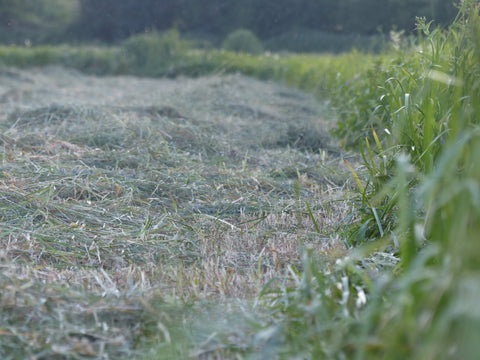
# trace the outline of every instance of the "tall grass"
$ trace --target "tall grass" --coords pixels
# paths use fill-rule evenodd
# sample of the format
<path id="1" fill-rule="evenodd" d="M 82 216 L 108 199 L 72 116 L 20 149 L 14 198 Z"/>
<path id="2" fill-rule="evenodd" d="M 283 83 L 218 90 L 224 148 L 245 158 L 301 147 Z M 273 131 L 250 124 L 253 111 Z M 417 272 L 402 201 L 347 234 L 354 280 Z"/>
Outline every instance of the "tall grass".
<path id="1" fill-rule="evenodd" d="M 478 121 L 480 117 L 480 57 L 480 21 L 477 1 L 463 1 L 457 19 L 447 31 L 431 30 L 425 19 L 418 19 L 418 27 L 422 34 L 415 52 L 398 53 L 370 79 L 361 79 L 374 91 L 356 100 L 372 102 L 374 111 L 352 135 L 355 139 L 363 129 L 369 129 L 372 137 L 362 140 L 366 172 L 352 171 L 359 184 L 359 203 L 364 215 L 354 229 L 358 240 L 380 239 L 356 249 L 349 259 L 334 265 L 319 265 L 314 256 L 305 255 L 304 268 L 294 292 L 279 291 L 270 306 L 277 311 L 280 325 L 274 325 L 288 345 L 282 350 L 290 357 L 299 350 L 307 358 L 323 358 L 476 359 L 479 349 L 480 319 L 476 304 L 480 299 L 479 245 L 480 217 L 480 131 Z M 381 269 L 385 263 L 391 266 L 389 270 Z"/>

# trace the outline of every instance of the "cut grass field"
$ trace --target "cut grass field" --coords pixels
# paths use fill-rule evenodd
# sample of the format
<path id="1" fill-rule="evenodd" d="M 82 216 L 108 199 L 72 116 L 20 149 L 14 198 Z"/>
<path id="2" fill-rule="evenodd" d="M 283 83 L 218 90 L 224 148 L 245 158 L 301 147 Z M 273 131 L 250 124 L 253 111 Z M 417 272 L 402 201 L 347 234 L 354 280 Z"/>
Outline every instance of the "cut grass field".
<path id="1" fill-rule="evenodd" d="M 241 352 L 253 345 L 239 323 L 262 311 L 252 302 L 268 282 L 294 281 L 288 273 L 301 268 L 301 246 L 332 261 L 344 255 L 346 249 L 337 234 L 351 208 L 347 203 L 345 166 L 341 163 L 340 150 L 328 135 L 332 124 L 326 107 L 311 96 L 275 83 L 261 82 L 238 75 L 217 76 L 195 79 L 138 79 L 130 77 L 98 78 L 55 67 L 27 70 L 4 68 L 0 74 L 2 101 L 1 136 L 2 147 L 0 244 L 1 264 L 1 285 L 0 354 L 2 359 L 95 357 L 100 358 L 148 357 L 150 349 L 157 349 L 154 357 L 159 357 L 168 343 L 191 342 L 178 356 L 188 356 L 187 350 L 215 358 L 226 345 Z M 192 339 L 169 333 L 178 327 L 207 329 L 216 320 L 220 329 L 192 330 Z"/>
<path id="2" fill-rule="evenodd" d="M 190 49 L 177 33 L 138 35 L 116 48 L 43 47 L 39 48 L 0 48 L 0 58 L 7 66 L 18 61 L 23 70 L 5 67 L 0 75 L 1 125 L 1 311 L 0 335 L 2 358 L 32 358 L 257 359 L 477 359 L 478 351 L 480 284 L 478 235 L 480 231 L 480 132 L 480 22 L 478 0 L 464 0 L 457 17 L 447 30 L 434 29 L 425 19 L 416 19 L 419 35 L 414 43 L 394 36 L 391 49 L 377 56 L 353 52 L 342 55 L 252 55 Z M 105 76 L 100 78 L 57 67 L 25 69 L 44 64 L 62 65 Z M 106 76 L 110 74 L 177 77 L 173 80 Z M 310 95 L 281 84 L 308 91 Z"/>

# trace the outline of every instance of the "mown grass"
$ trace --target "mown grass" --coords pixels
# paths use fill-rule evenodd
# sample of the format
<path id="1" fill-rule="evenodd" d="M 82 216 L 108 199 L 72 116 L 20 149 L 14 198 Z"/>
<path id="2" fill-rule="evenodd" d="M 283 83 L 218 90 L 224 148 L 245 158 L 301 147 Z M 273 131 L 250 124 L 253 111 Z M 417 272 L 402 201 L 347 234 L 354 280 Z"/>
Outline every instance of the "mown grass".
<path id="1" fill-rule="evenodd" d="M 120 105 L 90 105 L 86 99 L 78 99 L 83 105 L 70 101 L 69 91 L 92 91 L 93 79 L 85 78 L 88 84 L 83 90 L 78 74 L 52 69 L 43 70 L 54 78 L 58 75 L 62 87 L 42 98 L 44 87 L 43 71 L 30 73 L 11 69 L 1 76 L 6 80 L 41 84 L 23 96 L 12 90 L 5 106 L 9 115 L 2 118 L 1 187 L 2 289 L 1 358 L 65 358 L 88 356 L 99 358 L 151 357 L 186 358 L 192 350 L 204 356 L 218 352 L 244 353 L 252 347 L 243 331 L 250 331 L 244 315 L 259 313 L 251 301 L 264 285 L 291 266 L 299 266 L 300 251 L 297 239 L 322 251 L 343 247 L 329 239 L 329 228 L 341 226 L 341 213 L 349 209 L 344 200 L 335 198 L 335 189 L 343 185 L 345 172 L 338 169 L 337 148 L 322 135 L 323 126 L 314 115 L 317 110 L 307 96 L 287 88 L 277 88 L 235 76 L 199 80 L 174 91 L 169 106 L 124 104 Z M 313 230 L 307 207 L 300 197 L 310 200 L 310 213 L 323 221 L 319 232 Z M 218 306 L 233 309 L 228 323 L 223 324 Z M 220 327 L 233 329 L 231 334 L 215 335 L 214 317 Z M 222 341 L 238 333 L 231 342 L 236 349 L 229 350 Z M 315 136 L 302 136 L 302 126 L 308 125 Z M 130 99 L 138 93 L 133 87 L 127 92 Z M 278 110 L 261 102 L 280 103 Z M 116 92 L 117 84 L 106 91 Z M 135 85 L 125 78 L 125 86 Z M 282 103 L 291 97 L 296 101 Z M 52 96 L 58 104 L 50 104 Z"/>
<path id="2" fill-rule="evenodd" d="M 3 278 L 10 292 L 4 303 L 11 306 L 15 294 L 22 299 L 25 313 L 41 314 L 48 301 L 33 301 L 41 277 L 43 269 L 34 269 L 29 275 L 17 270 L 17 261 L 37 259 L 69 271 L 68 266 L 86 266 L 103 258 L 132 271 L 135 280 L 119 281 L 125 288 L 118 310 L 126 308 L 138 326 L 121 334 L 141 348 L 140 355 L 146 358 L 185 358 L 189 356 L 219 358 L 250 357 L 257 358 L 399 358 L 424 359 L 477 358 L 480 323 L 476 304 L 479 298 L 478 245 L 480 199 L 478 154 L 480 150 L 479 115 L 480 24 L 477 1 L 463 1 L 456 21 L 446 31 L 434 30 L 422 19 L 417 22 L 421 33 L 416 44 L 394 43 L 397 48 L 378 56 L 354 53 L 338 56 L 295 55 L 282 57 L 270 54 L 257 57 L 220 51 L 196 51 L 185 49 L 166 67 L 155 65 L 155 75 L 201 75 L 212 72 L 240 72 L 258 78 L 279 80 L 329 99 L 339 119 L 335 133 L 346 147 L 358 144 L 364 166 L 346 160 L 359 195 L 349 201 L 357 209 L 347 216 L 347 207 L 333 209 L 335 202 L 321 202 L 326 195 L 319 179 L 309 180 L 293 165 L 306 158 L 269 155 L 273 169 L 260 174 L 240 160 L 227 170 L 214 142 L 198 142 L 211 161 L 207 167 L 164 143 L 153 146 L 135 130 L 128 146 L 136 164 L 167 164 L 175 174 L 183 174 L 183 188 L 172 185 L 165 176 L 163 188 L 157 190 L 158 174 L 150 168 L 137 168 L 146 190 L 115 174 L 125 160 L 125 153 L 108 153 L 116 165 L 97 173 L 80 175 L 78 166 L 60 164 L 69 174 L 75 172 L 75 187 L 64 190 L 75 203 L 94 202 L 107 230 L 99 230 L 97 224 L 69 222 L 83 207 L 63 207 L 54 203 L 64 175 L 53 175 L 37 165 L 35 181 L 16 187 L 29 176 L 20 174 L 6 183 L 4 224 L 11 227 L 6 233 L 19 244 L 7 258 L 9 275 Z M 171 281 L 171 289 L 144 300 L 137 293 L 144 270 L 134 255 L 146 252 L 162 265 L 150 271 L 163 280 L 150 285 L 153 289 Z M 60 224 L 72 239 L 87 232 L 106 239 L 97 249 L 91 241 L 84 255 L 74 241 L 67 244 L 42 240 L 42 224 Z M 342 234 L 346 248 L 336 245 L 319 253 L 319 237 L 333 236 L 332 227 L 325 235 L 317 220 L 330 213 L 342 214 L 349 225 Z M 171 308 L 168 299 L 186 300 L 186 304 L 215 292 L 227 297 L 242 294 L 247 283 L 252 297 L 233 308 L 231 303 L 189 305 L 189 309 Z M 3 163 L 19 161 L 26 172 L 32 173 L 32 159 L 24 159 L 9 134 L 4 137 Z M 268 246 L 270 257 L 247 257 L 260 239 L 257 224 L 262 224 L 263 240 L 283 234 L 292 241 Z M 15 317 L 6 320 L 4 333 L 17 341 L 38 339 L 42 326 L 35 332 L 19 331 Z M 242 210 L 240 225 L 228 217 L 232 208 L 222 200 L 231 196 L 230 189 L 244 202 L 242 209 L 252 209 L 252 218 Z M 99 320 L 93 325 L 94 339 L 68 335 L 88 345 L 111 346 L 114 332 L 102 338 Z M 118 147 L 115 132 L 107 132 L 113 138 L 103 143 L 89 133 L 78 143 L 103 150 Z M 89 273 L 101 293 L 108 294 L 113 282 L 108 274 Z M 180 253 L 193 267 L 187 271 L 172 260 Z M 209 204 L 187 204 L 192 190 Z M 27 235 L 11 237 L 11 230 L 31 227 Z M 81 160 L 102 156 L 94 152 L 76 157 Z M 87 315 L 99 313 L 85 305 Z M 133 73 L 126 57 L 124 70 Z M 110 250 L 117 243 L 124 252 Z M 180 201 L 166 195 L 180 194 Z M 158 128 L 154 138 L 164 137 Z M 103 134 L 104 129 L 97 128 L 94 134 Z M 308 223 L 309 231 L 298 233 Z M 100 209 L 112 209 L 116 211 L 100 213 Z M 143 213 L 145 222 L 135 221 Z M 233 253 L 235 267 L 229 269 Z M 195 216 L 198 205 L 203 215 Z M 148 144 L 142 151 L 136 144 Z M 120 234 L 109 243 L 111 234 Z M 59 319 L 43 322 L 53 325 Z M 162 210 L 154 206 L 159 200 Z M 314 177 L 318 169 L 308 174 Z"/>

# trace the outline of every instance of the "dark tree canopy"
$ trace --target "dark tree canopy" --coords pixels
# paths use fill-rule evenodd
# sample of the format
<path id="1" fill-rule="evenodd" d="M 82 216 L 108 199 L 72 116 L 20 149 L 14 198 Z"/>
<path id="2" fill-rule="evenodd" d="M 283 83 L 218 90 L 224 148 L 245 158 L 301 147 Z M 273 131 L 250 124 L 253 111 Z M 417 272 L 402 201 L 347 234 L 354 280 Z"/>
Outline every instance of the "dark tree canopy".
<path id="1" fill-rule="evenodd" d="M 32 40 L 35 42 L 42 41 L 48 41 L 65 32 L 65 31 L 75 19 L 79 9 L 79 5 L 77 0 L 0 0 L 0 42 L 7 43 L 23 43 Z"/>
<path id="2" fill-rule="evenodd" d="M 80 0 L 82 13 L 78 26 L 85 28 L 84 35 L 110 41 L 152 28 L 163 30 L 175 26 L 182 31 L 207 33 L 218 36 L 224 36 L 235 29 L 242 28 L 250 29 L 262 38 L 276 36 L 293 28 L 303 28 L 334 32 L 352 32 L 371 34 L 382 30 L 387 31 L 393 28 L 409 30 L 413 28 L 416 16 L 425 16 L 440 23 L 447 23 L 457 12 L 451 0 L 294 0 L 132 0 Z"/>
<path id="3" fill-rule="evenodd" d="M 373 34 L 381 30 L 387 33 L 391 28 L 409 30 L 413 28 L 416 16 L 425 16 L 436 21 L 436 24 L 448 24 L 456 13 L 452 0 L 0 0 L 0 19 L 4 28 L 8 23 L 10 32 L 15 28 L 36 29 L 32 33 L 39 33 L 44 29 L 55 30 L 60 34 L 66 34 L 64 40 L 97 40 L 107 42 L 112 42 L 123 39 L 137 33 L 155 29 L 161 31 L 174 27 L 183 32 L 204 34 L 220 39 L 238 28 L 249 29 L 262 39 L 272 38 L 295 29 L 305 29 L 335 33 L 346 33 Z M 65 22 L 70 22 L 70 31 L 64 32 Z M 8 31 L 3 31 L 4 37 L 8 37 Z M 76 13 L 68 15 L 68 11 Z"/>

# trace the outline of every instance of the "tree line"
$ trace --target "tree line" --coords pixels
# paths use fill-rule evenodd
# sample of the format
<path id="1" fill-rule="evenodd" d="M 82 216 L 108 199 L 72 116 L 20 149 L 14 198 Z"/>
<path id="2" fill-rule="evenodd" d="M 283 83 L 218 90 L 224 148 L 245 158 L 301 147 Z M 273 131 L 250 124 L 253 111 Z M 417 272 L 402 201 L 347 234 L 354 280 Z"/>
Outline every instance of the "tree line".
<path id="1" fill-rule="evenodd" d="M 249 29 L 262 39 L 273 37 L 295 28 L 317 30 L 332 33 L 357 33 L 369 35 L 380 31 L 387 32 L 392 28 L 396 29 L 413 30 L 416 16 L 424 16 L 440 25 L 449 23 L 457 12 L 452 0 L 243 0 L 62 0 L 0 0 L 1 40 L 5 42 L 8 33 L 13 34 L 21 28 L 25 34 L 41 34 L 41 30 L 49 32 L 44 41 L 51 39 L 114 42 L 138 33 L 154 29 L 162 31 L 171 28 L 175 28 L 182 32 L 203 34 L 221 38 L 239 28 Z"/>
<path id="2" fill-rule="evenodd" d="M 436 20 L 438 24 L 448 23 L 457 12 L 451 0 L 294 0 L 174 0 L 100 0 L 80 0 L 81 14 L 77 25 L 86 30 L 84 36 L 111 41 L 153 28 L 161 30 L 175 27 L 184 32 L 198 32 L 222 37 L 238 28 L 247 28 L 261 38 L 276 36 L 293 28 L 300 28 L 333 32 L 341 32 L 371 34 L 381 31 L 388 31 L 393 28 L 409 30 L 413 28 L 416 16 L 422 16 Z"/>

